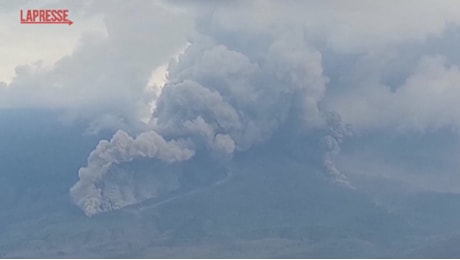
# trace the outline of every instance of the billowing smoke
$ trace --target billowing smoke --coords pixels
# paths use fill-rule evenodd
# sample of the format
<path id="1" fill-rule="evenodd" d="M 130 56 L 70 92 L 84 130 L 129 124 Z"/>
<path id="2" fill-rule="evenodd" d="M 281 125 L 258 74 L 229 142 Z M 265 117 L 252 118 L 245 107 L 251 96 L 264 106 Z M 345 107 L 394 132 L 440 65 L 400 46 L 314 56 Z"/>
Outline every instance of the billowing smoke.
<path id="1" fill-rule="evenodd" d="M 349 132 L 342 125 L 338 116 L 328 116 L 320 110 L 319 104 L 324 95 L 328 79 L 323 75 L 321 54 L 310 46 L 299 31 L 294 30 L 283 35 L 265 35 L 266 40 L 254 46 L 249 47 L 234 45 L 231 41 L 201 32 L 194 35 L 189 46 L 176 62 L 172 60 L 168 69 L 168 82 L 164 87 L 156 103 L 156 108 L 151 121 L 151 130 L 133 138 L 122 132 L 117 132 L 110 142 L 102 141 L 90 155 L 87 166 L 79 170 L 80 179 L 71 189 L 71 195 L 76 204 L 88 215 L 108 211 L 161 195 L 156 192 L 147 192 L 134 196 L 134 187 L 121 182 L 114 186 L 111 178 L 112 168 L 137 159 L 148 158 L 172 164 L 179 164 L 200 154 L 222 161 L 230 160 L 235 152 L 244 151 L 267 141 L 281 129 L 290 129 L 294 132 L 311 131 L 326 131 L 322 141 L 324 150 L 323 163 L 325 171 L 339 181 L 346 182 L 346 178 L 339 173 L 333 162 L 343 137 Z M 240 41 L 250 40 L 242 35 Z M 111 185 L 106 184 L 110 178 Z"/>
<path id="2" fill-rule="evenodd" d="M 340 152 L 340 145 L 343 141 L 344 137 L 352 135 L 352 131 L 350 125 L 344 125 L 341 120 L 340 115 L 336 113 L 329 113 L 327 117 L 327 124 L 326 135 L 321 138 L 320 142 L 321 146 L 324 150 L 323 165 L 325 171 L 329 176 L 342 183 L 352 188 L 345 175 L 341 174 L 339 170 L 336 167 L 334 162 L 336 158 Z"/>
<path id="3" fill-rule="evenodd" d="M 193 151 L 187 148 L 186 145 L 178 141 L 166 141 L 154 131 L 145 132 L 139 135 L 134 139 L 122 131 L 118 131 L 110 141 L 102 140 L 88 158 L 88 165 L 79 170 L 79 182 L 72 187 L 70 191 L 75 203 L 88 215 L 120 208 L 127 205 L 132 204 L 144 199 L 151 197 L 156 194 L 146 194 L 140 198 L 132 197 L 135 191 L 122 194 L 119 192 L 109 192 L 101 186 L 109 170 L 113 165 L 131 161 L 136 158 L 154 158 L 169 163 L 179 162 L 190 159 L 193 155 Z"/>

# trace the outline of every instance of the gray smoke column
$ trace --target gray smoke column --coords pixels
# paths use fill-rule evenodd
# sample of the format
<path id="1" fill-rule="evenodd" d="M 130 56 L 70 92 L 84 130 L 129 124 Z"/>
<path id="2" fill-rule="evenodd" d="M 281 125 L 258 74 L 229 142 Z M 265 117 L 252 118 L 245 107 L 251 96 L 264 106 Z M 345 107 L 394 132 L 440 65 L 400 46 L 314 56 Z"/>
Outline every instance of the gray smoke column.
<path id="1" fill-rule="evenodd" d="M 192 159 L 194 154 L 201 153 L 217 160 L 230 160 L 235 152 L 247 150 L 255 145 L 266 142 L 280 129 L 297 129 L 297 132 L 328 129 L 323 141 L 325 149 L 324 163 L 326 171 L 338 180 L 345 181 L 344 177 L 339 174 L 333 163 L 334 156 L 339 150 L 339 145 L 345 133 L 338 118 L 327 119 L 319 108 L 319 103 L 324 95 L 328 79 L 323 75 L 321 53 L 310 47 L 301 34 L 295 31 L 281 35 L 269 35 L 265 41 L 256 46 L 257 52 L 253 51 L 255 47 L 235 46 L 225 40 L 211 34 L 194 34 L 190 45 L 177 60 L 170 63 L 168 70 L 168 81 L 157 100 L 152 120 L 152 130 L 133 138 L 122 132 L 117 132 L 110 142 L 102 141 L 89 157 L 87 166 L 80 169 L 79 174 L 80 179 L 70 191 L 73 201 L 89 215 L 112 210 L 158 196 L 158 193 L 147 193 L 139 197 L 130 195 L 135 191 L 107 192 L 105 182 L 110 179 L 111 167 L 142 158 L 148 158 L 173 164 Z M 110 189 L 126 189 L 126 185 L 120 182 L 118 186 L 111 183 Z M 241 36 L 242 41 L 249 40 Z"/>
<path id="2" fill-rule="evenodd" d="M 350 187 L 352 187 L 345 175 L 338 170 L 335 165 L 335 160 L 340 152 L 340 145 L 345 137 L 352 135 L 352 131 L 350 125 L 344 125 L 339 114 L 331 112 L 326 115 L 327 121 L 326 135 L 322 137 L 320 141 L 320 145 L 324 152 L 323 161 L 323 166 L 326 173 L 335 180 L 344 184 Z"/>
<path id="3" fill-rule="evenodd" d="M 159 135 L 153 131 L 146 132 L 141 134 L 134 139 L 122 131 L 118 131 L 110 141 L 102 140 L 88 158 L 88 165 L 79 170 L 79 176 L 80 180 L 70 190 L 71 196 L 74 202 L 89 216 L 98 213 L 123 207 L 133 203 L 127 198 L 120 197 L 115 200 L 109 196 L 105 196 L 101 185 L 104 181 L 109 170 L 112 165 L 131 161 L 136 158 L 155 158 L 166 162 L 171 163 L 187 160 L 193 156 L 193 151 L 185 147 L 181 142 L 173 141 L 166 141 Z"/>

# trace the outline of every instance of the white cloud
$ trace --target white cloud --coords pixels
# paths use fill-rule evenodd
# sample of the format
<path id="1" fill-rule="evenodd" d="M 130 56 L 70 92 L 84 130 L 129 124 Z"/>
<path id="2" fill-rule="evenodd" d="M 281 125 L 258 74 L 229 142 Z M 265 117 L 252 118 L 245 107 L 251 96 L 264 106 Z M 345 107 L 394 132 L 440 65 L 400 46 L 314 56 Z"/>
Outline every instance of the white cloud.
<path id="1" fill-rule="evenodd" d="M 311 39 L 321 40 L 333 49 L 343 52 L 361 52 L 407 41 L 422 40 L 428 35 L 441 33 L 447 24 L 460 24 L 460 18 L 456 11 L 460 6 L 459 2 L 450 0 L 434 2 L 429 0 L 416 0 L 398 1 L 394 0 L 377 2 L 349 0 L 303 1 L 294 0 L 278 1 L 261 1 L 237 1 L 230 5 L 220 5 L 203 2 L 197 12 L 203 13 L 203 6 L 209 7 L 213 14 L 208 26 L 218 25 L 229 31 L 237 31 L 241 33 L 281 31 L 294 25 L 303 29 Z"/>
<path id="2" fill-rule="evenodd" d="M 92 120 L 107 116 L 120 117 L 124 120 L 137 120 L 150 112 L 151 93 L 146 88 L 151 72 L 166 62 L 186 43 L 186 36 L 192 25 L 190 18 L 184 14 L 170 11 L 156 2 L 134 1 L 118 1 L 106 6 L 100 6 L 95 2 L 89 1 L 87 6 L 75 8 L 82 17 L 69 28 L 76 28 L 92 17 L 92 13 L 103 15 L 107 34 L 94 32 L 81 34 L 77 47 L 68 55 L 61 57 L 51 66 L 41 63 L 16 66 L 14 77 L 7 87 L 0 88 L 0 108 L 16 108 L 20 107 L 47 108 L 62 110 L 67 118 L 82 118 Z M 48 26 L 45 30 L 55 33 L 61 32 Z M 30 50 L 35 53 L 45 53 L 36 47 Z M 36 44 L 33 38 L 29 38 L 26 44 Z M 55 44 L 44 50 L 59 49 Z M 47 44 L 54 39 L 50 36 L 43 44 Z M 16 54 L 22 52 L 10 48 L 9 51 Z M 62 38 L 68 41 L 70 36 L 64 34 Z M 36 57 L 25 53 L 28 58 Z M 45 35 L 41 34 L 41 39 L 46 39 Z M 132 18 L 132 12 L 138 13 Z M 26 35 L 38 35 L 21 32 Z M 13 42 L 19 42 L 17 38 Z M 38 48 L 42 47 L 39 43 Z"/>
<path id="3" fill-rule="evenodd" d="M 15 74 L 15 67 L 20 64 L 30 64 L 40 60 L 42 61 L 43 65 L 49 68 L 58 60 L 65 55 L 71 54 L 78 44 L 80 36 L 83 32 L 90 31 L 94 31 L 102 34 L 106 34 L 102 13 L 96 13 L 90 16 L 85 16 L 74 9 L 70 9 L 70 19 L 75 22 L 72 26 L 62 25 L 25 25 L 19 23 L 19 10 L 23 9 L 46 8 L 69 8 L 69 6 L 58 1 L 1 1 L 3 7 L 0 17 L 0 34 L 2 38 L 0 42 L 0 58 L 0 80 L 9 83 L 13 78 Z"/>
<path id="4" fill-rule="evenodd" d="M 340 112 L 345 121 L 352 123 L 355 127 L 362 130 L 381 129 L 392 129 L 398 131 L 418 131 L 435 130 L 445 127 L 460 128 L 460 117 L 457 110 L 460 99 L 460 70 L 458 66 L 446 64 L 445 59 L 439 56 L 424 56 L 406 79 L 404 83 L 393 91 L 387 86 L 373 82 L 368 85 L 349 89 L 347 94 L 336 97 L 329 101 L 329 106 L 333 109 Z"/>

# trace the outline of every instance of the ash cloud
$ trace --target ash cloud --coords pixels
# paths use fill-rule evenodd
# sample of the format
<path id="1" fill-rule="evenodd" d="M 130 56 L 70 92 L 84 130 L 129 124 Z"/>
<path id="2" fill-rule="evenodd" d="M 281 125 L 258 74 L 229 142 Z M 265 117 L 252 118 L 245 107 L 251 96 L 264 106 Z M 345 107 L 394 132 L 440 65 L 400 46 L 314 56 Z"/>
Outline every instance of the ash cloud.
<path id="1" fill-rule="evenodd" d="M 430 139 L 434 131 L 444 136 L 443 129 L 449 129 L 447 137 L 457 143 L 460 117 L 456 109 L 459 103 L 460 57 L 455 51 L 460 39 L 460 2 L 447 0 L 435 4 L 429 0 L 407 0 L 396 5 L 389 1 L 379 3 L 348 0 L 300 1 L 296 0 L 274 1 L 269 0 L 239 1 L 143 1 L 63 1 L 45 4 L 50 7 L 67 6 L 81 22 L 82 30 L 104 24 L 103 32 L 83 33 L 73 53 L 58 59 L 54 46 L 70 48 L 55 40 L 45 51 L 35 40 L 30 53 L 17 44 L 17 39 L 23 39 L 24 33 L 9 26 L 4 27 L 5 43 L 2 48 L 6 62 L 9 56 L 47 57 L 50 50 L 58 61 L 51 68 L 40 62 L 16 66 L 16 76 L 8 83 L 0 82 L 0 109 L 24 108 L 57 110 L 67 120 L 81 120 L 90 125 L 85 134 L 92 134 L 105 129 L 119 130 L 111 140 L 102 141 L 79 172 L 80 179 L 71 190 L 72 200 L 89 215 L 112 210 L 153 198 L 180 187 L 178 180 L 181 168 L 203 159 L 225 164 L 237 154 L 263 144 L 292 157 L 320 167 L 325 175 L 346 185 L 352 186 L 334 163 L 341 153 L 351 153 L 343 143 L 351 133 L 349 123 L 360 135 L 357 142 L 366 142 L 366 133 L 378 140 L 393 135 L 403 138 L 415 135 Z M 157 67 L 168 67 L 168 83 L 157 92 L 150 89 L 149 78 Z M 21 5 L 28 6 L 31 0 L 1 4 L 7 20 L 17 16 L 16 9 Z M 376 171 L 377 167 L 361 155 L 354 161 L 371 165 L 366 172 L 393 172 L 390 170 Z M 426 152 L 430 158 L 438 156 L 440 150 L 449 151 L 444 145 Z M 417 154 L 419 149 L 412 146 L 402 149 L 391 144 L 391 149 Z M 135 166 L 138 162 L 151 161 L 155 167 L 144 170 Z M 190 45 L 179 58 L 168 63 L 168 59 L 186 46 L 188 40 Z M 411 171 L 410 182 L 420 179 L 419 169 Z M 139 118 L 151 117 L 153 103 L 155 108 L 150 124 L 146 125 Z M 453 185 L 454 172 L 444 179 L 448 185 Z M 440 169 L 431 173 L 433 180 L 439 180 Z M 69 28 L 62 26 L 62 40 Z M 452 163 L 452 169 L 455 173 L 459 165 Z M 381 150 L 383 145 L 377 145 L 371 149 Z M 397 175 L 404 176 L 404 171 L 395 171 Z M 430 180 L 423 184 L 428 186 L 435 182 Z"/>
<path id="2" fill-rule="evenodd" d="M 335 164 L 336 159 L 340 152 L 340 145 L 347 136 L 351 136 L 353 132 L 350 125 L 343 124 L 340 115 L 336 113 L 327 113 L 327 122 L 326 135 L 321 138 L 320 143 L 320 147 L 324 150 L 323 162 L 323 166 L 326 173 L 334 179 L 350 187 L 353 187 L 351 183 L 347 180 L 346 176 L 341 173 L 337 168 Z"/>
<path id="3" fill-rule="evenodd" d="M 458 192 L 458 133 L 460 118 L 457 107 L 460 100 L 460 52 L 456 52 L 460 38 L 460 2 L 412 0 L 398 2 L 324 1 L 158 1 L 79 1 L 63 0 L 45 6 L 69 8 L 78 22 L 73 27 L 24 27 L 17 23 L 17 10 L 25 1 L 3 1 L 2 55 L 3 69 L 9 70 L 20 62 L 38 57 L 54 59 L 73 48 L 77 33 L 100 26 L 105 33 L 83 34 L 72 54 L 62 58 L 51 68 L 35 64 L 17 66 L 15 78 L 9 83 L 0 82 L 0 108 L 47 108 L 61 112 L 68 117 L 90 120 L 88 134 L 107 128 L 123 130 L 97 148 L 80 172 L 80 179 L 70 192 L 75 203 L 89 215 L 112 210 L 161 196 L 177 189 L 187 189 L 194 186 L 180 187 L 194 178 L 186 173 L 215 175 L 220 179 L 222 172 L 209 170 L 208 161 L 227 163 L 236 155 L 264 143 L 263 149 L 272 149 L 290 160 L 321 168 L 325 175 L 348 186 L 352 185 L 339 170 L 346 170 L 352 180 L 360 173 L 403 180 L 420 187 L 443 191 Z M 177 62 L 171 62 L 168 71 L 169 81 L 159 99 L 145 88 L 154 67 L 165 65 L 170 57 L 186 45 L 186 39 L 191 45 Z M 325 111 L 338 111 L 345 122 L 364 135 L 346 143 L 348 129 L 341 123 L 336 124 Z M 47 185 L 61 183 L 61 176 L 77 174 L 69 164 L 58 178 L 38 175 L 41 182 L 50 177 Z M 152 102 L 158 106 L 149 127 L 137 122 L 141 116 L 150 116 Z M 195 170 L 194 165 L 207 165 L 205 171 Z M 335 164 L 336 160 L 345 158 L 348 164 Z M 192 22 L 189 17 L 193 11 L 198 20 Z M 448 141 L 442 142 L 434 138 L 436 134 Z M 394 143 L 385 141 L 385 135 L 390 140 L 396 135 Z M 24 138 L 32 147 L 35 143 L 29 138 Z M 78 151 L 80 146 L 69 149 Z"/>
<path id="4" fill-rule="evenodd" d="M 177 144 L 176 151 L 190 151 L 189 156 L 169 163 L 174 166 L 193 159 L 198 155 L 225 162 L 232 159 L 233 155 L 269 141 L 276 136 L 286 147 L 302 140 L 317 138 L 315 145 L 310 144 L 314 158 L 327 176 L 350 187 L 352 186 L 336 167 L 335 162 L 343 142 L 352 132 L 350 126 L 342 122 L 341 117 L 360 131 L 375 128 L 397 131 L 401 129 L 410 131 L 459 125 L 453 108 L 457 101 L 456 80 L 458 76 L 458 66 L 449 64 L 435 54 L 425 55 L 417 50 L 405 51 L 404 46 L 413 46 L 413 42 L 423 42 L 429 36 L 442 37 L 447 24 L 458 26 L 460 21 L 454 12 L 457 2 L 445 1 L 434 10 L 430 1 L 408 1 L 396 7 L 385 2 L 377 5 L 351 1 L 251 1 L 251 3 L 236 1 L 231 5 L 211 3 L 204 1 L 186 2 L 173 0 L 170 5 L 182 7 L 196 16 L 194 31 L 188 38 L 190 44 L 176 61 L 171 61 L 168 68 L 168 80 L 155 102 L 156 109 L 150 122 L 148 132 L 153 132 L 165 143 Z M 82 192 L 89 187 L 98 187 L 104 195 L 105 183 L 110 177 L 112 167 L 147 157 L 132 151 L 131 157 L 121 159 L 109 153 L 106 158 L 108 169 L 85 170 L 88 175 L 102 177 L 82 179 L 76 184 Z M 91 197 L 72 189 L 71 194 L 80 207 L 89 201 L 97 201 L 96 205 L 110 205 L 93 207 L 89 215 L 136 203 L 160 193 L 154 193 L 127 199 L 122 196 Z M 392 89 L 384 82 L 401 76 L 401 83 Z M 111 189 L 127 187 L 121 183 L 112 182 Z M 122 149 L 133 151 L 139 148 L 131 143 Z M 154 156 L 153 161 L 164 161 L 164 157 Z M 91 161 L 84 169 L 93 169 Z M 390 22 L 387 9 L 393 15 Z M 355 11 L 357 7 L 361 10 L 358 16 Z M 342 70 L 339 65 L 347 68 Z"/>
<path id="5" fill-rule="evenodd" d="M 351 134 L 351 128 L 340 119 L 353 124 L 353 128 L 362 131 L 372 128 L 396 130 L 400 129 L 409 130 L 458 126 L 458 117 L 452 112 L 457 101 L 458 66 L 445 63 L 444 58 L 414 51 L 407 54 L 401 46 L 421 42 L 430 35 L 443 35 L 447 23 L 458 27 L 460 20 L 454 11 L 459 2 L 445 1 L 434 9 L 429 1 L 407 1 L 397 6 L 387 3 L 373 4 L 351 1 L 253 1 L 249 3 L 237 1 L 230 5 L 205 2 L 174 1 L 170 4 L 183 7 L 196 16 L 195 28 L 188 38 L 190 44 L 177 60 L 171 61 L 168 67 L 168 80 L 155 102 L 155 110 L 147 131 L 134 137 L 118 132 L 110 142 L 105 142 L 91 154 L 87 167 L 80 169 L 80 179 L 71 190 L 72 199 L 89 215 L 115 209 L 161 195 L 160 192 L 144 192 L 142 196 L 120 195 L 134 193 L 134 187 L 113 180 L 111 169 L 146 157 L 175 166 L 202 155 L 224 162 L 231 160 L 234 154 L 270 141 L 274 135 L 302 140 L 307 135 L 318 139 L 314 157 L 318 159 L 324 173 L 333 179 L 346 185 L 352 186 L 334 164 L 345 138 Z M 143 140 L 145 134 L 156 137 L 147 141 L 158 153 L 151 154 L 143 152 L 136 140 Z M 402 83 L 392 89 L 384 83 L 385 78 L 401 77 L 401 70 L 409 74 L 402 76 Z M 125 170 L 123 177 L 137 174 Z M 118 145 L 118 139 L 126 140 L 123 146 Z M 137 51 L 132 57 L 144 57 Z M 104 158 L 103 163 L 90 158 Z M 347 70 L 336 69 L 339 63 Z M 390 22 L 387 9 L 393 15 Z M 295 142 L 286 139 L 286 145 Z M 334 75 L 325 75 L 336 70 Z M 358 15 L 355 8 L 362 10 Z M 116 37 L 123 43 L 123 37 Z M 325 55 L 329 55 L 325 65 Z M 104 185 L 110 180 L 111 185 Z"/>
<path id="6" fill-rule="evenodd" d="M 179 141 L 166 141 L 154 131 L 145 132 L 140 134 L 136 138 L 132 138 L 123 131 L 117 131 L 110 141 L 102 140 L 88 158 L 88 166 L 80 169 L 78 174 L 80 179 L 78 183 L 73 186 L 70 191 L 73 201 L 88 215 L 120 208 L 154 196 L 154 187 L 152 187 L 152 193 L 147 193 L 140 197 L 135 197 L 136 190 L 128 190 L 122 191 L 124 183 L 120 184 L 108 186 L 103 184 L 111 167 L 116 164 L 129 162 L 137 158 L 148 158 L 157 159 L 169 163 L 179 162 L 190 159 L 193 155 L 193 151 L 187 148 L 185 144 Z"/>
<path id="7" fill-rule="evenodd" d="M 251 49 L 232 48 L 231 44 L 216 37 L 210 32 L 197 32 L 191 38 L 191 44 L 177 60 L 170 63 L 168 70 L 168 80 L 156 102 L 156 108 L 151 121 L 151 130 L 132 138 L 122 132 L 115 134 L 111 141 L 102 141 L 89 157 L 87 166 L 80 169 L 79 175 L 80 179 L 70 191 L 73 200 L 88 216 L 137 203 L 159 195 L 152 193 L 145 197 L 119 196 L 120 192 L 106 192 L 104 184 L 111 173 L 110 168 L 136 159 L 147 158 L 177 164 L 187 160 L 193 160 L 193 156 L 199 153 L 224 162 L 231 159 L 234 153 L 247 150 L 256 145 L 266 142 L 282 128 L 288 128 L 294 131 L 318 131 L 325 130 L 324 169 L 332 178 L 346 183 L 346 178 L 340 174 L 334 165 L 334 157 L 338 152 L 338 147 L 344 135 L 339 116 L 330 118 L 318 107 L 326 89 L 327 77 L 323 75 L 321 55 L 306 41 L 297 29 L 285 33 L 282 37 L 268 35 L 267 41 L 260 44 L 260 55 L 254 56 Z M 240 35 L 241 41 L 247 40 L 244 35 Z M 126 188 L 124 184 L 120 183 L 118 188 Z M 118 189 L 112 185 L 111 189 Z"/>

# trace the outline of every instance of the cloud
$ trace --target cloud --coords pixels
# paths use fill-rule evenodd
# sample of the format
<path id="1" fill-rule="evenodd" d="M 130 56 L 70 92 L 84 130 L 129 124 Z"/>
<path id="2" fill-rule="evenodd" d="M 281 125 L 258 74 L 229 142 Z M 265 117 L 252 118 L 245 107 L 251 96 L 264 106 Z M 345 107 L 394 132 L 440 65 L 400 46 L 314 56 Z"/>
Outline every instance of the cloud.
<path id="1" fill-rule="evenodd" d="M 212 31 L 207 34 L 198 33 L 190 38 L 191 44 L 179 57 L 177 62 L 171 61 L 168 70 L 168 80 L 156 102 L 156 108 L 152 118 L 152 132 L 158 134 L 159 139 L 182 144 L 191 151 L 190 156 L 173 162 L 177 164 L 186 160 L 193 160 L 193 155 L 200 154 L 222 161 L 231 160 L 234 153 L 247 150 L 254 146 L 267 142 L 282 128 L 298 129 L 300 131 L 319 131 L 330 126 L 325 135 L 338 147 L 344 133 L 341 129 L 340 116 L 328 118 L 320 109 L 318 105 L 324 95 L 327 79 L 323 74 L 320 53 L 313 48 L 295 31 L 286 33 L 283 37 L 268 39 L 259 49 L 263 54 L 253 58 L 250 49 L 230 49 L 227 42 L 215 38 Z M 116 149 L 125 150 L 134 156 L 120 157 L 97 148 L 88 159 L 88 166 L 81 169 L 79 174 L 87 177 L 80 179 L 71 191 L 72 196 L 79 206 L 89 215 L 114 209 L 119 207 L 105 206 L 109 200 L 116 205 L 126 205 L 138 203 L 147 198 L 141 198 L 137 201 L 125 200 L 119 197 L 102 198 L 98 192 L 87 192 L 95 187 L 103 187 L 110 174 L 109 168 L 114 164 L 123 164 L 132 160 L 145 157 L 132 142 L 122 142 L 128 145 L 119 146 L 114 140 L 119 139 L 114 137 L 111 142 L 105 143 L 108 150 Z M 324 166 L 333 178 L 346 182 L 346 178 L 335 169 L 333 162 L 337 147 L 325 147 Z M 105 157 L 105 164 L 91 162 L 92 157 Z M 165 157 L 153 157 L 160 161 L 165 161 Z M 241 40 L 245 40 L 245 35 L 240 35 Z M 119 183 L 119 188 L 124 187 L 123 183 Z M 104 193 L 105 189 L 101 188 L 100 192 Z M 160 194 L 149 194 L 155 197 Z"/>
<path id="2" fill-rule="evenodd" d="M 411 0 L 402 2 L 392 0 L 378 3 L 353 0 L 342 1 L 338 0 L 314 1 L 289 0 L 285 1 L 270 1 L 261 0 L 248 3 L 244 1 L 238 1 L 231 5 L 221 7 L 201 2 L 205 6 L 210 7 L 212 14 L 210 21 L 205 22 L 203 26 L 219 28 L 223 28 L 228 32 L 247 34 L 257 32 L 259 37 L 263 33 L 281 32 L 290 27 L 295 26 L 301 28 L 311 41 L 323 44 L 336 51 L 343 53 L 361 53 L 398 44 L 423 40 L 430 35 L 442 33 L 448 24 L 459 25 L 460 19 L 455 11 L 460 7 L 458 1 L 443 1 L 435 5 L 430 0 Z"/>
<path id="3" fill-rule="evenodd" d="M 110 141 L 102 140 L 88 158 L 88 166 L 79 170 L 79 182 L 71 188 L 70 193 L 74 202 L 88 215 L 120 208 L 127 205 L 153 197 L 154 192 L 145 194 L 139 197 L 133 195 L 138 192 L 132 189 L 128 189 L 123 192 L 119 191 L 124 187 L 124 183 L 119 183 L 115 186 L 107 185 L 100 185 L 102 180 L 107 179 L 106 176 L 113 165 L 125 162 L 129 162 L 136 158 L 147 158 L 158 159 L 168 163 L 178 162 L 190 159 L 194 152 L 186 147 L 183 143 L 175 141 L 166 141 L 154 131 L 145 132 L 141 134 L 134 139 L 128 136 L 124 131 L 117 131 Z"/>
<path id="4" fill-rule="evenodd" d="M 184 144 L 194 154 L 173 164 L 193 159 L 198 154 L 225 161 L 231 159 L 234 153 L 247 150 L 257 145 L 268 142 L 276 135 L 289 145 L 291 139 L 304 140 L 305 136 L 317 137 L 318 149 L 313 157 L 318 158 L 324 172 L 330 177 L 351 187 L 345 176 L 334 165 L 345 137 L 351 135 L 351 128 L 342 122 L 341 117 L 359 131 L 371 127 L 401 129 L 423 129 L 448 125 L 456 120 L 453 107 L 456 96 L 457 67 L 447 65 L 439 58 L 414 53 L 410 56 L 398 55 L 404 45 L 425 40 L 433 35 L 443 35 L 447 24 L 456 26 L 460 21 L 453 11 L 458 2 L 448 1 L 434 7 L 427 1 L 409 1 L 396 5 L 391 2 L 372 4 L 356 1 L 324 1 L 320 2 L 300 1 L 253 1 L 249 3 L 236 2 L 231 5 L 211 3 L 204 1 L 193 2 L 173 1 L 171 5 L 187 10 L 196 16 L 196 30 L 188 38 L 190 45 L 168 68 L 168 80 L 155 103 L 156 107 L 150 124 L 151 130 L 165 141 Z M 407 74 L 401 85 L 393 87 L 387 85 L 384 79 L 401 76 L 396 69 L 381 70 L 397 62 L 399 57 L 406 62 L 401 66 Z M 76 182 L 76 186 L 89 187 L 102 185 L 109 174 L 104 174 L 102 178 Z M 335 62 L 350 61 L 347 70 L 350 74 L 341 74 L 340 70 L 328 77 L 327 72 L 334 71 Z M 134 153 L 134 157 L 124 160 L 108 156 L 107 161 L 122 165 L 127 161 L 142 158 Z M 80 206 L 92 200 L 79 193 L 74 195 Z M 105 211 L 111 208 L 97 207 L 89 211 L 83 207 L 88 215 Z M 99 176 L 100 170 L 91 171 L 89 162 L 87 174 Z M 115 203 L 121 205 L 141 202 L 142 198 L 137 201 L 132 200 Z M 415 69 L 407 69 L 414 63 L 414 59 L 420 59 Z M 123 148 L 129 151 L 139 149 L 129 145 Z M 388 11 L 393 18 L 388 20 Z"/>
<path id="5" fill-rule="evenodd" d="M 344 119 L 363 131 L 377 129 L 392 129 L 396 131 L 411 132 L 418 132 L 431 131 L 447 127 L 457 129 L 460 125 L 460 119 L 455 109 L 460 99 L 459 85 L 460 71 L 457 65 L 448 65 L 442 56 L 423 56 L 403 83 L 394 90 L 385 85 L 376 83 L 365 88 L 357 88 L 359 93 L 355 90 L 350 90 L 348 94 L 334 99 L 330 106 L 340 112 Z"/>
<path id="6" fill-rule="evenodd" d="M 259 60 L 263 54 L 278 60 L 266 61 L 278 75 L 278 80 L 291 80 L 301 84 L 306 80 L 325 80 L 327 85 L 329 74 L 319 78 L 314 75 L 295 73 L 294 79 L 290 71 L 303 70 L 302 65 L 317 66 L 304 71 L 334 70 L 335 63 L 321 64 L 314 60 L 323 59 L 327 52 L 334 54 L 333 61 L 340 62 L 349 55 L 374 56 L 372 61 L 359 60 L 362 64 L 349 64 L 361 73 L 348 85 L 363 85 L 368 76 L 364 73 L 377 73 L 383 67 L 402 67 L 396 62 L 405 59 L 401 52 L 407 52 L 394 46 L 410 46 L 434 36 L 442 36 L 448 26 L 457 26 L 460 20 L 455 11 L 459 5 L 457 1 L 444 1 L 434 6 L 431 1 L 414 1 L 375 3 L 371 4 L 359 1 L 253 1 L 249 3 L 240 0 L 232 3 L 203 1 L 132 1 L 128 3 L 121 1 L 106 4 L 99 1 L 73 1 L 64 0 L 45 2 L 42 6 L 71 8 L 79 24 L 86 24 L 71 35 L 59 29 L 60 34 L 77 43 L 75 35 L 88 30 L 90 25 L 100 24 L 101 19 L 105 25 L 104 32 L 83 33 L 74 52 L 75 43 L 71 44 L 65 57 L 44 58 L 44 62 L 18 66 L 13 80 L 4 87 L 0 87 L 0 103 L 2 108 L 34 107 L 45 107 L 64 111 L 66 118 L 105 122 L 111 117 L 130 123 L 150 115 L 151 109 L 150 105 L 155 98 L 155 93 L 146 87 L 152 71 L 166 62 L 185 45 L 187 35 L 193 34 L 195 30 L 233 51 L 244 53 L 243 58 L 227 60 L 206 61 L 209 57 L 203 57 L 203 62 L 209 62 L 210 69 L 217 73 L 220 66 L 239 68 L 237 62 Z M 314 93 L 308 95 L 311 100 L 303 102 L 305 117 L 314 120 L 315 100 L 326 94 L 323 86 L 319 81 Z M 33 1 L 22 1 L 18 3 L 4 4 L 12 16 L 16 7 L 33 7 Z M 18 51 L 8 44 L 3 49 L 6 57 L 12 53 L 24 53 L 25 47 Z M 264 68 L 256 68 L 266 64 L 252 64 L 253 68 L 242 69 L 268 71 Z M 13 43 L 19 42 L 13 31 L 8 31 Z M 244 85 L 240 86 L 239 95 L 244 95 Z M 42 37 L 42 31 L 39 39 L 52 39 L 56 36 Z M 30 39 L 24 42 L 32 42 L 36 45 L 38 39 Z M 56 49 L 64 49 L 60 46 L 51 48 L 54 54 Z M 356 105 L 363 108 L 363 101 L 358 101 Z M 357 95 L 351 91 L 346 96 Z M 31 35 L 29 31 L 20 34 Z M 53 60 L 59 60 L 51 67 Z M 422 54 L 411 53 L 417 57 Z M 29 28 L 22 26 L 18 30 Z M 325 97 L 325 103 L 331 98 Z M 408 64 L 402 70 L 407 70 Z"/>
<path id="7" fill-rule="evenodd" d="M 151 112 L 149 104 L 152 100 L 153 93 L 146 87 L 152 71 L 163 64 L 186 43 L 186 35 L 191 25 L 190 20 L 185 14 L 179 14 L 166 8 L 158 2 L 132 1 L 116 1 L 102 9 L 96 2 L 88 2 L 87 6 L 79 6 L 73 11 L 81 10 L 103 14 L 107 34 L 95 33 L 90 32 L 82 34 L 78 46 L 72 53 L 61 58 L 52 67 L 46 66 L 39 62 L 34 64 L 17 66 L 15 76 L 10 83 L 0 89 L 0 108 L 48 108 L 62 111 L 67 119 L 82 119 L 92 121 L 109 117 L 119 117 L 132 122 Z M 132 12 L 138 13 L 135 17 L 131 17 Z"/>
<path id="8" fill-rule="evenodd" d="M 72 5 L 63 1 L 0 1 L 0 33 L 2 37 L 0 44 L 0 55 L 2 58 L 0 61 L 0 80 L 10 84 L 15 74 L 15 67 L 19 64 L 30 64 L 40 60 L 43 67 L 52 68 L 53 64 L 65 55 L 70 55 L 77 46 L 81 34 L 89 31 L 104 35 L 106 34 L 102 13 L 98 12 L 86 14 L 79 11 L 83 9 L 74 4 Z M 71 19 L 77 22 L 70 26 L 29 25 L 19 24 L 19 9 L 33 9 L 36 8 L 62 8 L 69 9 Z"/>

